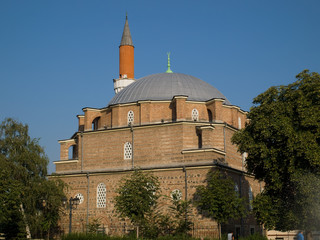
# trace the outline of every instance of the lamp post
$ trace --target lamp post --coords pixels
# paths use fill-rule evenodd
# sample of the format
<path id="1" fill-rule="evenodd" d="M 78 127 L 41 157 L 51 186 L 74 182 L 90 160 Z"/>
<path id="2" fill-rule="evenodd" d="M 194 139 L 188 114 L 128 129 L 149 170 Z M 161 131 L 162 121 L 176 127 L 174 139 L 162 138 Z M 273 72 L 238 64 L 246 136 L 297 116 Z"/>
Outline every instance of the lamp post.
<path id="1" fill-rule="evenodd" d="M 80 199 L 77 197 L 70 197 L 69 202 L 69 206 L 68 204 L 69 210 L 69 235 L 72 231 L 72 210 L 75 209 L 76 209 L 80 202 Z M 63 200 L 64 205 L 67 205 L 67 200 L 65 197 Z"/>

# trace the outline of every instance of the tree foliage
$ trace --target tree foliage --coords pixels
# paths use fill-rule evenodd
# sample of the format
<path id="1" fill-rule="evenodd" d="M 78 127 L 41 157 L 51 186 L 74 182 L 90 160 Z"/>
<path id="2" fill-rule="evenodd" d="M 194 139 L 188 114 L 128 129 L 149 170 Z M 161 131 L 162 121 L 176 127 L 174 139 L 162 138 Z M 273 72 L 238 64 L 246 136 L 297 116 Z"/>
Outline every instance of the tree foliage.
<path id="1" fill-rule="evenodd" d="M 160 196 L 160 184 L 157 178 L 151 174 L 143 172 L 139 170 L 135 170 L 130 176 L 122 179 L 118 188 L 116 191 L 117 195 L 115 198 L 115 208 L 121 217 L 126 217 L 130 219 L 132 223 L 136 225 L 141 227 L 146 224 L 147 216 L 151 214 L 157 205 L 157 201 Z"/>
<path id="2" fill-rule="evenodd" d="M 207 186 L 198 186 L 194 197 L 195 199 L 195 203 L 197 206 L 199 211 L 206 216 L 215 219 L 218 223 L 220 229 L 222 223 L 227 223 L 229 219 L 238 219 L 245 215 L 245 208 L 244 201 L 235 190 L 235 184 L 232 179 L 223 174 L 218 171 L 210 171 L 207 176 Z"/>
<path id="3" fill-rule="evenodd" d="M 173 193 L 171 197 L 172 197 L 171 201 L 171 205 L 169 208 L 172 215 L 172 225 L 173 235 L 180 235 L 187 234 L 191 229 L 192 225 L 192 221 L 190 220 L 191 204 L 191 200 L 183 200 L 176 194 L 178 193 Z"/>
<path id="4" fill-rule="evenodd" d="M 0 178 L 0 219 L 1 231 L 5 233 L 7 239 L 20 238 L 26 238 L 29 231 L 32 237 L 34 237 L 49 233 L 50 229 L 56 226 L 59 216 L 59 208 L 61 205 L 61 199 L 63 195 L 64 184 L 60 181 L 49 181 L 46 179 L 48 159 L 43 149 L 39 144 L 39 140 L 31 138 L 28 134 L 28 126 L 9 118 L 3 121 L 0 126 L 0 165 L 1 169 Z"/>
<path id="5" fill-rule="evenodd" d="M 117 195 L 115 198 L 115 208 L 121 218 L 129 218 L 132 223 L 137 226 L 144 237 L 150 239 L 154 239 L 160 236 L 171 235 L 169 236 L 185 235 L 191 228 L 191 222 L 188 215 L 189 213 L 191 202 L 182 200 L 177 196 L 175 195 L 170 198 L 170 204 L 168 204 L 168 196 L 160 195 L 160 184 L 157 178 L 151 174 L 143 172 L 140 170 L 135 170 L 131 175 L 122 179 L 117 190 Z"/>
<path id="6" fill-rule="evenodd" d="M 243 129 L 233 136 L 233 143 L 238 144 L 240 153 L 248 152 L 248 156 L 246 162 L 248 171 L 254 174 L 257 179 L 265 182 L 265 188 L 261 195 L 258 195 L 254 202 L 254 207 L 258 220 L 270 229 L 286 230 L 295 229 L 313 229 L 317 226 L 311 222 L 316 223 L 320 220 L 319 216 L 320 202 L 319 194 L 320 150 L 320 75 L 306 70 L 297 75 L 297 81 L 287 86 L 272 87 L 255 98 L 253 102 L 255 106 L 250 109 L 248 116 L 250 123 Z"/>

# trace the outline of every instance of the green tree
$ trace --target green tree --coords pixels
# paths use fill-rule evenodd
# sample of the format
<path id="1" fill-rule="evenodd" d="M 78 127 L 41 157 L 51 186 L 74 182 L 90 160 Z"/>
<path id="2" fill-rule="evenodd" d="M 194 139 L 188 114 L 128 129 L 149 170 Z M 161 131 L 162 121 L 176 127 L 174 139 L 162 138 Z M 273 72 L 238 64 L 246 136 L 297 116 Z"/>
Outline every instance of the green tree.
<path id="1" fill-rule="evenodd" d="M 28 238 L 43 235 L 47 235 L 52 227 L 56 227 L 59 216 L 59 208 L 61 205 L 61 197 L 63 193 L 64 184 L 60 181 L 49 181 L 46 179 L 48 159 L 44 152 L 43 148 L 38 143 L 39 139 L 32 139 L 28 134 L 28 126 L 20 123 L 12 119 L 8 118 L 3 121 L 0 125 L 0 165 L 1 169 L 0 178 L 0 219 L 1 231 L 6 234 L 6 239 L 11 239 Z"/>
<path id="2" fill-rule="evenodd" d="M 209 171 L 208 175 L 206 180 L 207 184 L 206 186 L 198 186 L 196 192 L 194 196 L 194 201 L 199 211 L 204 215 L 212 218 L 216 220 L 218 224 L 219 234 L 219 239 L 221 236 L 221 223 L 227 223 L 229 219 L 238 219 L 245 215 L 245 210 L 244 201 L 235 190 L 235 184 L 233 180 L 229 177 L 223 174 L 218 171 Z"/>
<path id="3" fill-rule="evenodd" d="M 239 146 L 239 151 L 249 153 L 246 162 L 248 171 L 254 174 L 257 179 L 265 182 L 264 192 L 257 196 L 254 202 L 254 208 L 258 220 L 269 229 L 287 230 L 298 229 L 314 230 L 320 219 L 319 175 L 320 168 L 320 75 L 306 70 L 297 75 L 297 81 L 286 86 L 272 87 L 252 100 L 255 105 L 250 110 L 248 117 L 250 121 L 245 128 L 233 135 L 233 142 Z"/>
<path id="4" fill-rule="evenodd" d="M 94 219 L 91 221 L 90 222 L 88 226 L 88 229 L 89 233 L 93 234 L 97 234 L 98 231 L 101 224 L 100 224 L 98 219 Z"/>
<path id="5" fill-rule="evenodd" d="M 140 170 L 135 170 L 130 176 L 122 179 L 118 188 L 116 191 L 117 195 L 115 198 L 115 210 L 119 213 L 120 217 L 125 217 L 129 218 L 132 223 L 137 226 L 137 236 L 140 228 L 141 232 L 147 231 L 146 227 L 150 225 L 150 216 L 152 216 L 157 206 L 157 201 L 160 196 L 160 183 L 156 177 L 149 173 L 145 173 Z"/>
<path id="6" fill-rule="evenodd" d="M 171 201 L 171 205 L 169 208 L 171 212 L 172 216 L 172 225 L 173 235 L 180 235 L 187 234 L 190 229 L 191 231 L 192 222 L 190 219 L 191 204 L 191 200 L 184 200 L 180 199 L 181 195 L 180 197 L 178 193 L 173 193 L 171 197 L 172 197 Z"/>
<path id="7" fill-rule="evenodd" d="M 6 238 L 10 239 L 15 237 L 20 238 L 26 238 L 25 227 L 23 223 L 23 218 L 20 209 L 21 202 L 20 198 L 22 186 L 20 182 L 12 179 L 11 175 L 11 171 L 9 171 L 8 167 L 5 163 L 4 157 L 0 154 L 0 170 L 1 168 L 0 175 L 0 232 L 6 234 Z"/>

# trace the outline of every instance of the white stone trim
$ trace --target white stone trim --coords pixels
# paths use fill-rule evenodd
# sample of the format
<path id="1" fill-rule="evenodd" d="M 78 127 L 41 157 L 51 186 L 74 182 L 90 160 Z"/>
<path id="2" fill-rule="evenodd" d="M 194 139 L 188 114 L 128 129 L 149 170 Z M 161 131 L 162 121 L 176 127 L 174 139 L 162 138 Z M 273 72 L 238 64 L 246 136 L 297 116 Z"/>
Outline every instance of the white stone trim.
<path id="1" fill-rule="evenodd" d="M 215 152 L 223 155 L 227 155 L 226 154 L 224 151 L 217 149 L 211 148 L 207 148 L 209 149 L 190 149 L 182 150 L 181 153 L 184 154 L 192 153 L 207 152 Z"/>
<path id="2" fill-rule="evenodd" d="M 52 163 L 57 164 L 62 164 L 73 163 L 77 163 L 80 161 L 76 159 L 77 160 L 73 159 L 71 160 L 65 160 L 55 161 Z"/>

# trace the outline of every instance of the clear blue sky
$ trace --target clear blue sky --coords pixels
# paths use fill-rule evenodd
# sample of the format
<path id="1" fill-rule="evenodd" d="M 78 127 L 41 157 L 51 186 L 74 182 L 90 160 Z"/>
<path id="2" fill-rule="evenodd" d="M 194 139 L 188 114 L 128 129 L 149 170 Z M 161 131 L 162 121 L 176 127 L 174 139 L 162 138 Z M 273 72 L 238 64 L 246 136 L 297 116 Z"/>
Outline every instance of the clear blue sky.
<path id="1" fill-rule="evenodd" d="M 184 0 L 138 1 L 76 0 L 0 0 L 0 81 L 1 85 L 0 104 L 0 121 L 7 117 L 12 117 L 30 126 L 30 136 L 40 138 L 40 142 L 50 159 L 49 172 L 53 172 L 55 168 L 52 162 L 58 160 L 60 147 L 57 140 L 70 138 L 77 129 L 77 114 L 82 114 L 82 107 L 104 108 L 113 96 L 113 78 L 118 77 L 118 49 L 123 29 L 126 11 L 128 12 L 129 24 L 135 48 L 135 77 L 139 78 L 147 75 L 166 71 L 167 52 L 171 51 L 171 69 L 175 72 L 189 74 L 208 82 L 221 91 L 232 103 L 247 111 L 251 108 L 253 98 L 273 85 L 285 85 L 295 81 L 295 75 L 305 69 L 320 73 L 320 0 L 204 0 L 192 1 Z"/>

